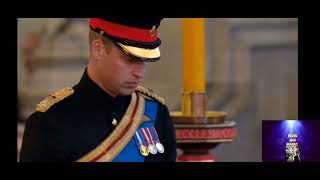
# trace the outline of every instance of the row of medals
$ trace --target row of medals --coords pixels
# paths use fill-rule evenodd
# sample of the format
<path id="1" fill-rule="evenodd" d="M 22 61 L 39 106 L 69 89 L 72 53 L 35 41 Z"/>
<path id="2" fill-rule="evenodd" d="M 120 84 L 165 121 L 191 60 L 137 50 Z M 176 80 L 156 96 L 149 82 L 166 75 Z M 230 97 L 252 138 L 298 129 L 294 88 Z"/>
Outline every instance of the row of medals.
<path id="1" fill-rule="evenodd" d="M 156 137 L 152 136 L 152 133 L 150 133 L 150 136 L 147 135 L 149 134 L 147 132 L 144 137 L 143 135 L 139 137 L 143 137 L 145 143 L 146 142 L 147 142 L 147 146 L 146 146 L 142 143 L 139 142 L 139 146 L 140 152 L 143 156 L 148 156 L 149 154 L 150 153 L 154 155 L 158 153 L 164 153 L 164 146 L 161 144 L 156 131 L 154 128 L 155 127 L 151 128 L 146 127 L 146 128 L 140 128 L 140 133 L 139 132 L 137 129 L 137 133 L 140 134 L 142 134 L 144 130 L 145 133 L 146 131 L 145 129 L 148 129 L 149 132 L 153 131 L 151 130 L 152 128 L 155 135 L 156 133 Z M 152 138 L 148 140 L 147 138 Z M 146 138 L 145 136 L 149 136 Z M 153 143 L 151 142 L 155 142 L 155 144 Z"/>

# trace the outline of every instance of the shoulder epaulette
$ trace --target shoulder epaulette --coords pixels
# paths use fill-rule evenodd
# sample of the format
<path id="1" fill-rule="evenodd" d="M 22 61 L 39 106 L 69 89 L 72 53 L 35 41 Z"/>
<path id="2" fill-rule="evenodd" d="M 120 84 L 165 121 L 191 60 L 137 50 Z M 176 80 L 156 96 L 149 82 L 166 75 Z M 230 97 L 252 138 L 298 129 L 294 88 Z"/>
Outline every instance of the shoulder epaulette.
<path id="1" fill-rule="evenodd" d="M 41 101 L 36 107 L 36 111 L 43 112 L 47 111 L 51 106 L 57 103 L 67 97 L 74 93 L 74 90 L 72 89 L 73 88 L 67 87 L 62 89 L 58 91 L 57 91 L 53 94 L 48 96 Z"/>
<path id="2" fill-rule="evenodd" d="M 165 104 L 165 103 L 164 99 L 159 96 L 158 95 L 154 93 L 154 91 L 148 88 L 142 87 L 143 86 L 138 86 L 136 89 L 136 91 L 140 92 L 160 102 L 160 103 Z"/>

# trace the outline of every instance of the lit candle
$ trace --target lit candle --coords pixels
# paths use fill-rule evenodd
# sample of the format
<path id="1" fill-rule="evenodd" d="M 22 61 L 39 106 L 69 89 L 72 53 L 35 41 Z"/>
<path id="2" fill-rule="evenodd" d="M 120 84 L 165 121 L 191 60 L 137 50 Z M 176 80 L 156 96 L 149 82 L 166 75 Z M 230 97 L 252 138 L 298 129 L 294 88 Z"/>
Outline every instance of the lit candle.
<path id="1" fill-rule="evenodd" d="M 204 18 L 182 18 L 183 49 L 183 87 L 182 112 L 184 116 L 201 117 L 205 116 L 205 102 L 204 98 L 205 94 L 205 45 L 204 28 L 205 22 Z"/>
<path id="2" fill-rule="evenodd" d="M 183 18 L 182 21 L 183 46 L 183 92 L 205 92 L 205 35 L 204 37 L 205 29 L 205 18 Z"/>

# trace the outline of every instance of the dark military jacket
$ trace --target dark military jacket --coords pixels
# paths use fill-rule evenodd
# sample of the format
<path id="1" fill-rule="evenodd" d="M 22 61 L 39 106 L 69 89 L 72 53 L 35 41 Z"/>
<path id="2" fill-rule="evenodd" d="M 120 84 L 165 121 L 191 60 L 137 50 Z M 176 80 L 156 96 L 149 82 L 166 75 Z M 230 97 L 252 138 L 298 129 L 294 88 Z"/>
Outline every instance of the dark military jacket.
<path id="1" fill-rule="evenodd" d="M 116 127 L 112 122 L 113 119 L 120 121 L 126 110 L 130 102 L 131 96 L 119 96 L 114 98 L 108 94 L 92 81 L 85 70 L 80 82 L 73 87 L 74 93 L 53 105 L 49 109 L 44 112 L 35 112 L 27 119 L 20 155 L 20 161 L 51 161 L 72 162 L 76 161 L 98 146 L 104 140 L 105 140 Z M 159 138 L 165 149 L 164 153 L 160 153 L 147 156 L 144 161 L 176 161 L 176 144 L 175 133 L 172 120 L 171 120 L 168 109 L 164 104 L 157 101 L 158 105 L 156 119 L 154 126 L 158 134 Z"/>

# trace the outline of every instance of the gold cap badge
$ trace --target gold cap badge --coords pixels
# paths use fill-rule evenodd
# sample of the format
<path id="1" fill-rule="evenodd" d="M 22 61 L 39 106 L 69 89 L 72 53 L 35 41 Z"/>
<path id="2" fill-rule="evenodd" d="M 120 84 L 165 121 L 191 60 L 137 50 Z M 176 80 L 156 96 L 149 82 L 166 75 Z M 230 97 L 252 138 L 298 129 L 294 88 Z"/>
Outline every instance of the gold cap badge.
<path id="1" fill-rule="evenodd" d="M 154 25 L 150 31 L 149 34 L 152 39 L 154 35 L 155 35 L 156 31 L 156 26 Z"/>

